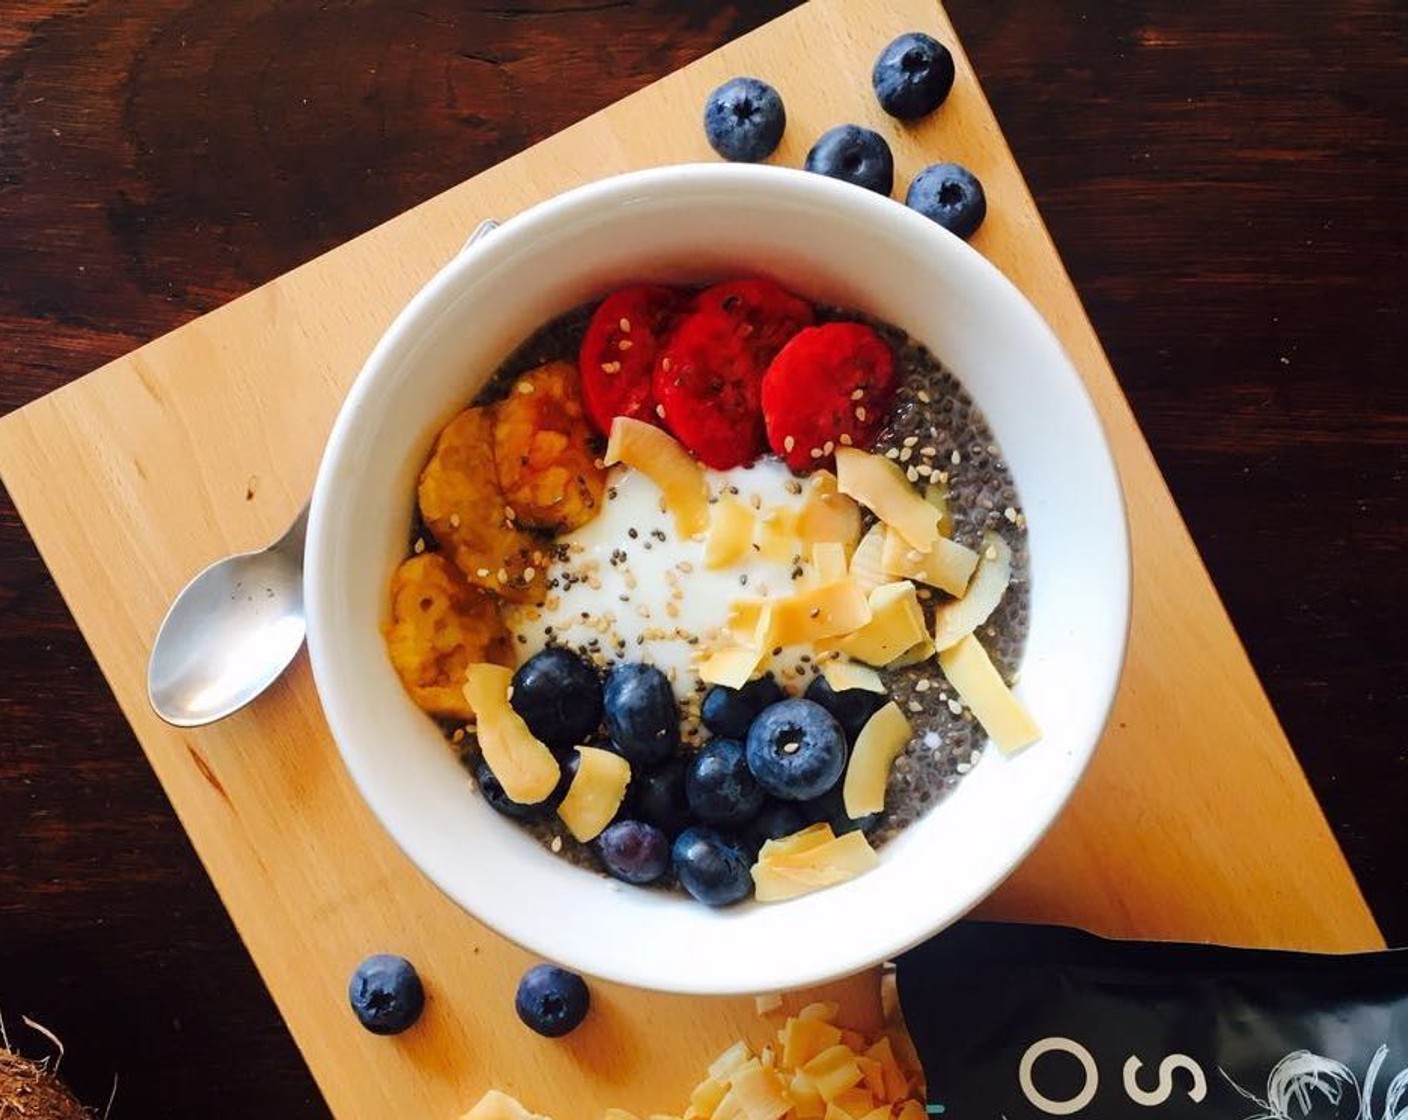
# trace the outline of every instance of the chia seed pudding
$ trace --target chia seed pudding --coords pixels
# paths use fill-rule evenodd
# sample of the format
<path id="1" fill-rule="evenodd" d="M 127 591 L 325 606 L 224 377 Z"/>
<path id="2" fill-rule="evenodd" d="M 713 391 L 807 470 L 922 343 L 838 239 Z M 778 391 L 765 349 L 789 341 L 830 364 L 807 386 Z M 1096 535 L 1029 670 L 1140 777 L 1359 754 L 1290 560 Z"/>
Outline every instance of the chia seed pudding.
<path id="1" fill-rule="evenodd" d="M 892 348 L 899 383 L 887 420 L 870 450 L 895 462 L 919 490 L 930 482 L 946 487 L 952 539 L 980 553 L 985 532 L 996 531 L 1012 549 L 1012 577 L 999 606 L 976 633 L 1005 681 L 1014 682 L 1028 629 L 1029 573 L 1026 527 L 1015 485 L 986 421 L 963 386 L 925 347 L 891 325 L 838 308 L 817 308 L 817 321 L 860 321 L 874 329 Z M 987 742 L 986 733 L 956 696 L 932 657 L 916 665 L 878 670 L 887 691 L 912 726 L 911 742 L 893 762 L 887 780 L 884 813 L 866 835 L 877 849 L 934 806 L 977 763 Z M 525 372 L 552 361 L 575 362 L 595 304 L 572 310 L 541 327 L 505 360 L 472 403 L 480 406 L 503 399 Z M 601 864 L 591 845 L 577 842 L 554 814 L 521 823 L 546 847 L 577 865 L 601 872 Z M 650 649 L 627 648 L 602 629 L 596 638 L 564 642 L 602 671 L 624 660 L 650 660 Z M 708 736 L 699 721 L 699 705 L 709 686 L 696 678 L 681 701 L 682 733 L 686 752 Z M 472 726 L 441 720 L 447 736 L 470 765 L 478 751 Z M 919 586 L 918 593 L 927 629 L 932 633 L 935 609 L 953 598 L 937 588 Z M 782 682 L 788 695 L 799 696 L 819 670 L 816 660 L 806 657 L 797 673 Z M 419 553 L 437 546 L 418 520 L 412 527 L 412 552 Z M 621 543 L 650 550 L 650 538 L 638 540 Z M 863 530 L 876 520 L 864 510 Z M 615 487 L 607 487 L 605 501 L 616 499 Z M 673 876 L 668 874 L 658 885 L 673 886 Z M 526 641 L 521 631 L 515 636 L 520 648 Z M 547 644 L 558 643 L 549 627 Z"/>

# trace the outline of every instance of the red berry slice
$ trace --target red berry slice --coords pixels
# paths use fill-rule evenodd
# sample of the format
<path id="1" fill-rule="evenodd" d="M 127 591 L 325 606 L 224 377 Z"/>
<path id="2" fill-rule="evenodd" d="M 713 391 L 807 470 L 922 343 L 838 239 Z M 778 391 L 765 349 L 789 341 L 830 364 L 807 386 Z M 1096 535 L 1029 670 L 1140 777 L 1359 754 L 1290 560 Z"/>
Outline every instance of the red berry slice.
<path id="1" fill-rule="evenodd" d="M 749 463 L 767 448 L 761 408 L 761 383 L 768 365 L 790 337 L 815 319 L 810 305 L 769 280 L 738 280 L 711 286 L 696 297 L 693 311 L 683 319 L 660 353 L 653 379 L 654 395 L 669 429 L 702 463 L 717 470 Z"/>
<path id="2" fill-rule="evenodd" d="M 584 408 L 597 430 L 608 435 L 613 419 L 618 415 L 652 423 L 658 422 L 651 382 L 652 373 L 660 346 L 670 332 L 683 305 L 683 293 L 659 285 L 638 285 L 620 289 L 608 295 L 595 311 L 586 330 L 579 353 L 579 367 Z"/>
<path id="3" fill-rule="evenodd" d="M 871 327 L 851 322 L 837 322 L 809 328 L 797 333 L 775 357 L 762 382 L 761 401 L 769 446 L 797 473 L 831 466 L 836 446 L 847 445 L 869 450 L 883 424 L 894 395 L 897 383 L 892 350 Z"/>

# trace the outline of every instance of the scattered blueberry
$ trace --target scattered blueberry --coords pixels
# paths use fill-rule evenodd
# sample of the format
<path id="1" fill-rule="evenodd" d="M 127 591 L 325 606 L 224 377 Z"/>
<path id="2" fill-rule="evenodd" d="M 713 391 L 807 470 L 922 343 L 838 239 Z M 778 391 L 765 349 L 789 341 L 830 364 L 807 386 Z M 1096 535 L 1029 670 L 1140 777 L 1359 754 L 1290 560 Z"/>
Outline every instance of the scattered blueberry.
<path id="1" fill-rule="evenodd" d="M 425 998 L 422 984 L 414 967 L 404 958 L 388 954 L 377 954 L 364 959 L 354 973 L 349 983 L 348 994 L 350 1004 L 360 1023 L 370 1032 L 381 1035 L 398 1034 L 413 1025 L 423 1012 Z"/>
<path id="2" fill-rule="evenodd" d="M 848 124 L 834 127 L 821 136 L 808 154 L 804 165 L 806 170 L 837 178 L 888 196 L 893 188 L 894 168 L 892 152 L 884 138 L 874 131 Z"/>
<path id="3" fill-rule="evenodd" d="M 550 964 L 539 964 L 528 970 L 519 981 L 515 999 L 515 1009 L 522 1022 L 538 1034 L 552 1038 L 561 1037 L 574 1029 L 584 1020 L 590 1005 L 590 993 L 582 977 L 572 972 Z"/>
<path id="4" fill-rule="evenodd" d="M 750 770 L 743 745 L 734 739 L 716 738 L 710 740 L 697 750 L 689 762 L 685 786 L 689 807 L 698 819 L 708 824 L 723 826 L 739 825 L 753 817 L 762 806 L 765 794 Z"/>
<path id="5" fill-rule="evenodd" d="M 675 840 L 672 851 L 673 866 L 680 882 L 695 899 L 710 906 L 723 906 L 745 899 L 753 890 L 749 857 L 738 843 L 709 828 L 696 826 L 687 829 Z"/>
<path id="6" fill-rule="evenodd" d="M 632 806 L 637 816 L 674 837 L 693 821 L 685 792 L 686 760 L 677 757 L 633 776 L 631 783 Z"/>
<path id="7" fill-rule="evenodd" d="M 771 799 L 742 830 L 742 838 L 752 850 L 757 851 L 768 840 L 779 839 L 799 831 L 812 822 L 807 819 L 798 803 Z"/>
<path id="8" fill-rule="evenodd" d="M 510 799 L 485 759 L 480 754 L 473 763 L 473 776 L 478 789 L 488 804 L 496 811 L 511 818 L 523 821 L 530 821 L 538 819 L 544 815 L 548 807 L 548 801 L 532 804 L 523 804 Z"/>
<path id="9" fill-rule="evenodd" d="M 755 717 L 766 707 L 784 698 L 784 692 L 770 674 L 747 682 L 740 690 L 717 684 L 706 693 L 701 708 L 702 723 L 715 735 L 742 740 Z"/>
<path id="10" fill-rule="evenodd" d="M 652 824 L 624 818 L 608 825 L 598 837 L 595 842 L 601 861 L 611 875 L 628 883 L 637 884 L 650 883 L 662 877 L 669 868 L 671 860 L 671 842 L 662 830 Z"/>
<path id="11" fill-rule="evenodd" d="M 825 822 L 830 824 L 833 832 L 837 836 L 858 830 L 868 833 L 881 819 L 882 813 L 867 814 L 859 818 L 851 818 L 845 809 L 842 783 L 838 783 L 831 790 L 814 799 L 801 803 L 798 807 L 807 824 Z"/>
<path id="12" fill-rule="evenodd" d="M 748 767 L 765 791 L 785 800 L 804 801 L 819 796 L 836 784 L 845 768 L 846 746 L 842 727 L 825 708 L 808 699 L 789 699 L 768 707 L 753 723 L 747 739 L 746 754 Z"/>
<path id="13" fill-rule="evenodd" d="M 637 663 L 627 663 L 616 666 L 607 677 L 604 692 L 604 705 L 607 731 L 616 748 L 634 767 L 651 765 L 663 761 L 677 750 L 680 740 L 679 712 L 672 686 L 662 671 L 653 666 Z"/>
<path id="14" fill-rule="evenodd" d="M 943 44 L 923 33 L 911 32 L 899 36 L 884 48 L 875 62 L 872 73 L 873 88 L 881 106 L 890 115 L 905 120 L 917 119 L 935 110 L 946 98 L 954 83 L 955 67 L 951 53 Z"/>
<path id="15" fill-rule="evenodd" d="M 596 671 L 575 652 L 559 647 L 548 647 L 527 660 L 513 675 L 510 704 L 523 719 L 534 736 L 556 753 L 588 741 L 598 728 L 602 713 L 602 687 Z"/>
<path id="16" fill-rule="evenodd" d="M 963 166 L 952 163 L 929 165 L 919 172 L 912 182 L 906 196 L 906 205 L 934 221 L 966 241 L 979 227 L 985 218 L 987 207 L 984 191 L 978 179 Z"/>
<path id="17" fill-rule="evenodd" d="M 861 689 L 849 689 L 836 692 L 824 676 L 818 675 L 809 684 L 804 694 L 805 698 L 822 706 L 839 722 L 849 743 L 853 744 L 866 723 L 888 701 L 884 695 Z"/>
<path id="18" fill-rule="evenodd" d="M 785 130 L 786 116 L 782 99 L 774 87 L 756 78 L 740 77 L 730 80 L 713 91 L 707 100 L 704 113 L 705 132 L 710 145 L 723 158 L 733 161 L 757 162 L 767 158 L 777 147 Z"/>

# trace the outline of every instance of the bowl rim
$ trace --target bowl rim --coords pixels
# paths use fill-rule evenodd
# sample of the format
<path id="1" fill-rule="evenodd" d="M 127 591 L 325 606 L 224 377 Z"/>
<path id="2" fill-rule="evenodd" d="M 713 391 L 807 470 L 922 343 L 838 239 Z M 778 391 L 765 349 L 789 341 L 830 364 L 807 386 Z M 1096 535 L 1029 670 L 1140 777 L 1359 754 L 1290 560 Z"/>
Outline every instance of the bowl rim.
<path id="1" fill-rule="evenodd" d="M 1044 335 L 1100 437 L 1095 453 L 1103 476 L 1114 486 L 1110 530 L 1118 536 L 1104 545 L 1118 554 L 1114 581 L 1102 589 L 1118 629 L 1103 636 L 1110 651 L 1108 674 L 1090 688 L 1101 715 L 1098 730 L 1076 753 L 1046 804 L 1050 811 L 1010 845 L 998 871 L 981 891 L 953 900 L 927 929 L 906 928 L 869 940 L 851 953 L 838 941 L 833 965 L 793 971 L 762 988 L 751 979 L 741 983 L 683 975 L 643 977 L 623 967 L 583 967 L 598 978 L 642 988 L 695 995 L 742 995 L 764 990 L 791 990 L 826 982 L 890 959 L 962 917 L 1000 885 L 1024 861 L 1063 812 L 1084 775 L 1108 725 L 1127 656 L 1131 623 L 1132 561 L 1127 500 L 1107 432 L 1090 391 L 1056 332 L 1021 290 L 984 255 L 943 228 L 893 199 L 809 172 L 763 164 L 670 164 L 606 177 L 551 196 L 502 221 L 489 236 L 466 245 L 416 292 L 385 330 L 363 364 L 337 414 L 317 472 L 310 509 L 304 572 L 309 654 L 317 693 L 339 754 L 361 796 L 396 845 L 437 889 L 478 921 L 515 944 L 551 959 L 557 950 L 526 928 L 480 910 L 433 873 L 412 842 L 391 826 L 373 766 L 345 746 L 336 697 L 341 687 L 333 655 L 322 640 L 331 607 L 331 589 L 323 578 L 328 547 L 327 526 L 337 494 L 337 463 L 346 455 L 359 412 L 375 394 L 377 375 L 391 357 L 411 347 L 419 330 L 485 262 L 550 231 L 567 214 L 640 195 L 722 186 L 773 191 L 782 189 L 823 204 L 864 211 L 918 239 L 938 239 L 1003 292 L 1012 312 L 1028 319 L 1027 326 Z"/>

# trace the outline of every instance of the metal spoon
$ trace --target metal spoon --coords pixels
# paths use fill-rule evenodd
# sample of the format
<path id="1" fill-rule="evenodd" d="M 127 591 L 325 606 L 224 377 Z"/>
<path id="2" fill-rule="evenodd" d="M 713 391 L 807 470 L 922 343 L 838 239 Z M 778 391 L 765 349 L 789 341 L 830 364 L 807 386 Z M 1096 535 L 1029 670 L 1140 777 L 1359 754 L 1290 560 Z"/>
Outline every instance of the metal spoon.
<path id="1" fill-rule="evenodd" d="M 302 645 L 306 632 L 303 596 L 303 559 L 309 508 L 305 505 L 283 537 L 264 549 L 232 555 L 214 563 L 198 574 L 176 597 L 159 628 L 148 663 L 148 693 L 150 705 L 164 721 L 180 727 L 202 726 L 225 718 L 256 698 L 283 673 Z M 499 224 L 489 218 L 474 229 L 462 248 L 467 249 Z"/>
<path id="2" fill-rule="evenodd" d="M 179 727 L 200 726 L 222 719 L 252 701 L 284 671 L 304 641 L 303 561 L 308 509 L 305 505 L 285 534 L 265 549 L 231 555 L 208 566 L 186 586 L 171 605 L 157 634 L 148 665 L 148 693 L 151 706 L 162 719 Z"/>

